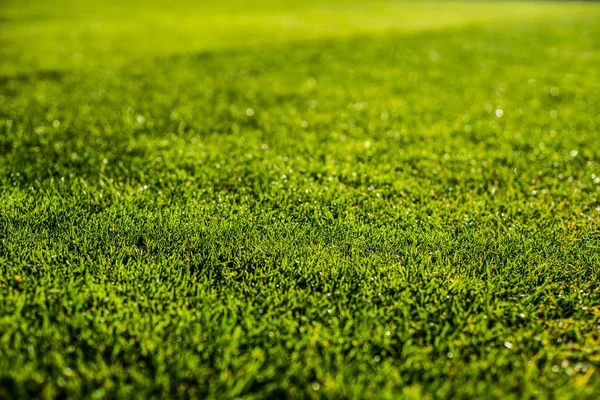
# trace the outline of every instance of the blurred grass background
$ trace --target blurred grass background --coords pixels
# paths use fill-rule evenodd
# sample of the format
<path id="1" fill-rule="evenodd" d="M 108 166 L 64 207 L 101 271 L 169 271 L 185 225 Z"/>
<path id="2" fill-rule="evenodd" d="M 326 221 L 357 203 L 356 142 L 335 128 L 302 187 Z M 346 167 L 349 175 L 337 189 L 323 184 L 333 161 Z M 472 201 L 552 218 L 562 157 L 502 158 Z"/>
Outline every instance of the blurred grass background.
<path id="1" fill-rule="evenodd" d="M 596 5 L 588 3 L 570 3 L 567 10 L 562 3 L 462 1 L 351 1 L 333 0 L 301 2 L 260 0 L 256 1 L 202 1 L 178 0 L 166 2 L 154 0 L 146 1 L 133 0 L 123 1 L 61 0 L 36 1 L 2 0 L 0 15 L 0 74 L 7 76 L 33 71 L 122 65 L 137 58 L 229 48 L 362 35 L 398 33 L 409 34 L 426 30 L 438 30 L 469 26 L 526 21 L 531 24 L 539 23 L 558 16 L 575 19 L 595 11 Z"/>

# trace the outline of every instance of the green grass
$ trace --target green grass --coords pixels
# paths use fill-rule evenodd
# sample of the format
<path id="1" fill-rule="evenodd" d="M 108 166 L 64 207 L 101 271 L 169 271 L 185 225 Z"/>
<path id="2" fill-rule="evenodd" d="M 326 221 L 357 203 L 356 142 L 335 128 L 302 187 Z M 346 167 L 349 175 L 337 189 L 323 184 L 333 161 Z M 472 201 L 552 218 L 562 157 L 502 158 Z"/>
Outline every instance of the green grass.
<path id="1" fill-rule="evenodd" d="M 600 391 L 600 3 L 456 2 L 314 2 L 301 5 L 225 1 L 215 4 L 144 2 L 3 1 L 0 15 L 0 398 L 465 398 L 596 398 Z"/>

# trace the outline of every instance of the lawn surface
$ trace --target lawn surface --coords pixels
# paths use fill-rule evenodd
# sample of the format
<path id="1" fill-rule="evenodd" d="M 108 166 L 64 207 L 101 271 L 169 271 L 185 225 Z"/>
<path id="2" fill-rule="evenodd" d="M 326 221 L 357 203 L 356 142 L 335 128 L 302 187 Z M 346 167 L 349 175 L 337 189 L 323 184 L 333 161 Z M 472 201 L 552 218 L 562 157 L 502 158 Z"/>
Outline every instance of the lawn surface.
<path id="1" fill-rule="evenodd" d="M 244 2 L 228 0 L 210 4 L 130 0 L 121 2 L 0 0 L 0 398 L 412 398 L 598 398 L 600 391 L 600 3 L 450 2 Z"/>

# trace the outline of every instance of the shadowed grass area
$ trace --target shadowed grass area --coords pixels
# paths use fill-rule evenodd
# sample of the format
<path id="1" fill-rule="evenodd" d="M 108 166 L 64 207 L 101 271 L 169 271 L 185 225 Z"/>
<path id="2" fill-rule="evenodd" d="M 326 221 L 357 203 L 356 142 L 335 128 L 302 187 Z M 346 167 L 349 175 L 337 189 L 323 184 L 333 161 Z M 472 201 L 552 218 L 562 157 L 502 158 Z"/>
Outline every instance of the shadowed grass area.
<path id="1" fill-rule="evenodd" d="M 69 7 L 55 1 L 45 4 L 8 2 L 1 12 L 11 29 L 2 33 L 3 76 L 0 91 L 0 397 L 189 398 L 595 398 L 600 388 L 600 295 L 600 181 L 598 129 L 600 125 L 600 6 L 593 4 L 531 3 L 332 3 L 301 6 L 254 5 L 248 13 L 232 2 L 217 6 L 117 4 Z M 104 30 L 86 39 L 88 23 L 98 20 Z M 65 40 L 56 40 L 64 27 L 74 27 Z M 232 15 L 225 26 L 216 15 Z M 72 62 L 72 52 L 81 54 L 79 65 Z"/>

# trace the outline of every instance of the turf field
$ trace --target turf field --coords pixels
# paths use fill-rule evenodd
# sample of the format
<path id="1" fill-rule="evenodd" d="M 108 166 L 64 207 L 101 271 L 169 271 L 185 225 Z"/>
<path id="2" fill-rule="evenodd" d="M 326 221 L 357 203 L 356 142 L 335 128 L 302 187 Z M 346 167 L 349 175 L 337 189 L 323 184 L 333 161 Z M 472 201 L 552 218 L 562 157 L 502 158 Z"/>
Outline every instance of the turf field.
<path id="1" fill-rule="evenodd" d="M 555 2 L 289 1 L 180 1 L 0 0 L 0 398 L 244 398 L 321 398 L 422 399 L 437 398 L 592 399 L 600 397 L 600 3 Z"/>

